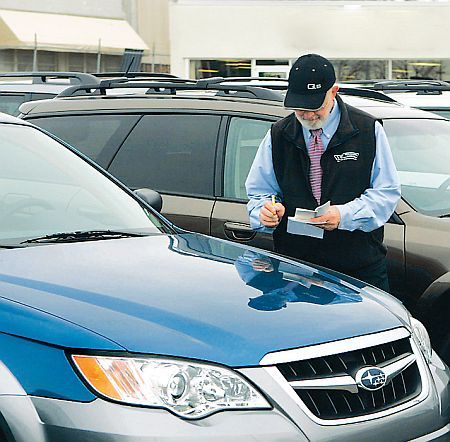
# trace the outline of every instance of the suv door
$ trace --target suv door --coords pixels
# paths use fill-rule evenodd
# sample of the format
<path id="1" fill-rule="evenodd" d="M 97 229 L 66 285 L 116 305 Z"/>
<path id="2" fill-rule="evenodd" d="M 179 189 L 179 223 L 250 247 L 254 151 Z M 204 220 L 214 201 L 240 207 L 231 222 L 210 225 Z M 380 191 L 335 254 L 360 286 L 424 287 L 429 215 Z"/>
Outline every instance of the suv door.
<path id="1" fill-rule="evenodd" d="M 108 171 L 132 189 L 147 187 L 159 191 L 163 196 L 163 204 L 162 213 L 170 220 L 180 227 L 206 234 L 210 234 L 210 219 L 214 202 L 214 170 L 217 142 L 221 116 L 195 113 L 162 113 L 144 115 L 124 142 L 108 167 Z"/>
<path id="2" fill-rule="evenodd" d="M 241 116 L 230 116 L 229 120 L 223 161 L 218 161 L 221 179 L 219 183 L 218 197 L 214 207 L 211 222 L 211 234 L 216 237 L 223 238 L 265 249 L 272 250 L 272 236 L 268 234 L 258 233 L 251 229 L 246 206 L 248 200 L 245 187 L 245 181 L 259 145 L 274 121 Z"/>

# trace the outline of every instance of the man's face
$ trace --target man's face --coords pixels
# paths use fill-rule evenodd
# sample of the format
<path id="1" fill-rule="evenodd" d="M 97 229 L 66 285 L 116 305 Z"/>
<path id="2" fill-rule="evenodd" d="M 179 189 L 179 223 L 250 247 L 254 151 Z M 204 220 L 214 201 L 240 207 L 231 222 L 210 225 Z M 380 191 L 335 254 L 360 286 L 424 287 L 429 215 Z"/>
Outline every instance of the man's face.
<path id="1" fill-rule="evenodd" d="M 328 91 L 325 97 L 324 101 L 322 105 L 319 109 L 315 110 L 310 110 L 294 109 L 294 112 L 299 122 L 307 129 L 318 129 L 323 128 L 328 118 L 333 106 L 335 96 L 339 88 L 336 84 Z"/>

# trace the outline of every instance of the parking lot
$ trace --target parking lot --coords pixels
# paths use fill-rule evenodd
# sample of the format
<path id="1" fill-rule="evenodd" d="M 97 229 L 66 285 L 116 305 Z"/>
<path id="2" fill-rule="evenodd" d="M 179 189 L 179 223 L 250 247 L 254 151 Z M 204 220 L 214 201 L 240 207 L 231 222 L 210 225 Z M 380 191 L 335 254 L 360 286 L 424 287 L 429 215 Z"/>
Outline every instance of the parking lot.
<path id="1" fill-rule="evenodd" d="M 19 25 L 38 14 L 50 24 L 57 14 L 68 29 L 55 39 L 68 46 L 79 8 L 85 12 L 86 42 L 96 26 L 118 30 L 115 40 L 108 35 L 71 55 L 51 45 L 60 66 L 81 66 L 74 70 L 38 69 L 46 51 L 35 35 L 32 69 L 19 69 L 20 49 L 14 48 L 14 67 L 0 73 L 0 342 L 0 442 L 119 441 L 280 441 L 450 441 L 450 77 L 446 79 L 445 63 L 413 62 L 417 78 L 390 56 L 386 78 L 376 75 L 385 61 L 374 58 L 360 71 L 355 58 L 347 64 L 332 58 L 337 77 L 321 92 L 325 80 L 309 81 L 300 99 L 320 98 L 320 107 L 290 105 L 300 59 L 273 57 L 202 59 L 186 53 L 185 76 L 180 75 L 179 46 L 173 48 L 171 63 L 148 42 L 139 20 L 160 13 L 166 2 L 110 2 L 111 11 L 125 19 L 107 15 L 101 1 L 67 7 L 63 15 L 48 10 L 57 6 L 44 1 L 42 11 L 9 10 L 0 0 L 0 42 Z M 387 208 L 389 202 L 376 185 L 388 162 L 380 163 L 380 132 L 398 177 L 398 200 L 384 222 L 369 229 L 354 213 L 350 229 L 343 207 L 363 199 L 362 217 L 376 218 L 369 200 L 379 198 Z M 255 197 L 278 218 L 273 228 L 263 223 L 262 209 L 253 221 L 249 174 L 256 169 L 275 186 Z M 363 270 L 379 255 L 387 265 L 387 287 L 356 277 L 350 264 L 359 261 Z M 314 128 L 299 115 L 311 114 L 311 121 L 318 121 L 326 113 L 318 137 L 329 137 L 316 166 L 312 165 Z M 198 1 L 169 2 L 172 28 L 189 11 L 199 13 Z M 327 231 L 329 221 L 314 223 L 314 209 L 331 203 L 322 213 L 330 215 L 334 207 L 341 218 Z M 313 12 L 336 6 L 292 1 L 280 6 L 291 12 L 306 6 Z M 254 18 L 261 17 L 275 5 L 254 0 Z M 271 169 L 263 170 L 262 149 L 269 144 Z M 331 260 L 320 248 L 336 234 Z M 321 168 L 318 200 L 312 169 Z M 229 7 L 221 2 L 205 2 L 204 9 Z M 344 9 L 363 20 L 358 4 Z M 306 255 L 289 253 L 295 245 L 309 251 Z M 337 118 L 336 127 L 328 134 L 330 114 Z M 244 15 L 249 2 L 236 2 Z M 120 49 L 119 37 L 131 44 Z M 375 11 L 384 2 L 370 2 Z M 338 96 L 328 100 L 334 87 Z"/>

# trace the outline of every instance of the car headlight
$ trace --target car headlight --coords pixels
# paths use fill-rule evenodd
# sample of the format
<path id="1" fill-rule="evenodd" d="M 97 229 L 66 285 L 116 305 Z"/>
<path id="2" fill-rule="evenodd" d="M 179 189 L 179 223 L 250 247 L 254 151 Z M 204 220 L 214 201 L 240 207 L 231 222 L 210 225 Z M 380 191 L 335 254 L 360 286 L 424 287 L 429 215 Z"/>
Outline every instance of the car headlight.
<path id="1" fill-rule="evenodd" d="M 96 392 L 105 397 L 122 403 L 146 406 L 163 407 L 184 418 L 200 418 L 219 410 L 232 409 L 267 409 L 271 407 L 267 400 L 239 374 L 233 370 L 218 366 L 174 359 L 152 358 L 137 358 L 81 355 L 71 355 L 75 365 L 86 380 Z"/>
<path id="2" fill-rule="evenodd" d="M 432 349 L 430 339 L 427 331 L 425 327 L 421 322 L 414 318 L 410 316 L 410 321 L 414 338 L 419 347 L 424 355 L 427 362 L 430 363 L 432 355 Z"/>

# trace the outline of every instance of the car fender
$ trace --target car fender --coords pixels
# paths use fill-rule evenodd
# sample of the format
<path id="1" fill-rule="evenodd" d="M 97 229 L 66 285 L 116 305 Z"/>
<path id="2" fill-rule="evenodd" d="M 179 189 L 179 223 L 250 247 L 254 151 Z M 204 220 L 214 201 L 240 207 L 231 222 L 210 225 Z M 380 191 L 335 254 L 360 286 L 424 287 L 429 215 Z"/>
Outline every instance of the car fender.
<path id="1" fill-rule="evenodd" d="M 450 337 L 449 330 L 448 316 L 450 309 L 450 272 L 447 272 L 436 280 L 426 289 L 414 308 L 413 314 L 425 325 L 429 333 L 433 347 L 438 350 L 448 349 Z"/>
<path id="2" fill-rule="evenodd" d="M 1 440 L 20 442 L 24 442 L 32 440 L 36 442 L 44 442 L 46 439 L 44 432 L 44 428 L 32 401 L 19 382 L 4 363 L 0 360 L 0 436 Z M 24 421 L 28 424 L 23 425 Z"/>

